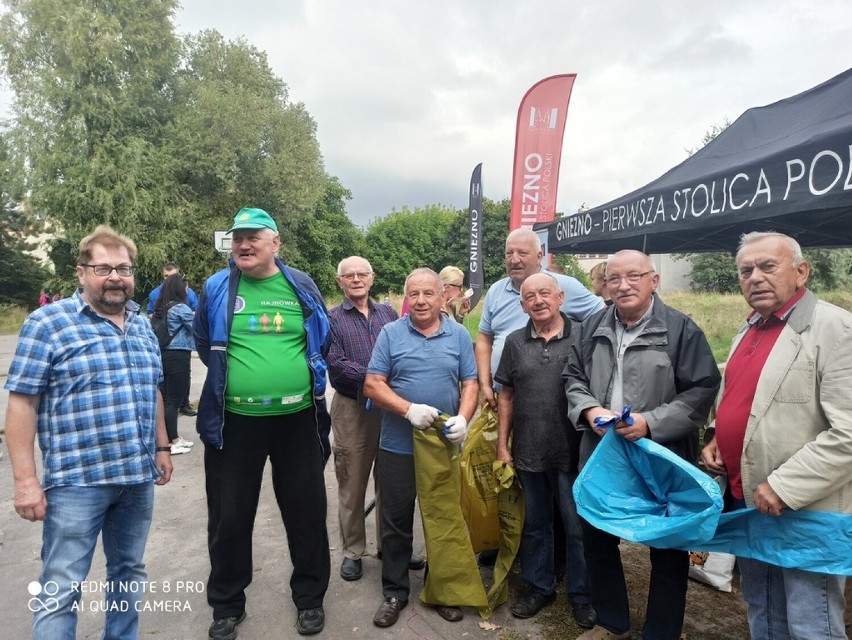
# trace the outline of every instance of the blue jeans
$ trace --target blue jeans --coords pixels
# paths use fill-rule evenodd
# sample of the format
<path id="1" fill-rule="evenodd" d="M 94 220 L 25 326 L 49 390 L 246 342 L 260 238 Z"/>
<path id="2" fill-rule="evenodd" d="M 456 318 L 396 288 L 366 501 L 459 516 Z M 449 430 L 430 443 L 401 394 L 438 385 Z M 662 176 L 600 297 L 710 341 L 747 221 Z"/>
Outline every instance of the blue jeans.
<path id="1" fill-rule="evenodd" d="M 748 606 L 748 620 L 752 640 L 834 640 L 847 638 L 844 627 L 845 589 L 845 577 L 808 572 L 800 570 L 783 568 L 756 560 L 739 557 L 738 561 L 741 577 L 742 594 Z"/>
<path id="2" fill-rule="evenodd" d="M 566 556 L 565 581 L 567 593 L 574 604 L 589 604 L 591 600 L 588 590 L 586 564 L 584 555 L 582 531 L 573 496 L 572 489 L 577 473 L 571 474 L 553 469 L 543 472 L 529 472 L 518 469 L 518 474 L 523 488 L 525 515 L 520 552 L 522 575 L 526 583 L 536 590 L 547 595 L 553 593 L 555 586 L 554 564 L 553 505 L 554 493 L 557 498 L 566 540 Z"/>
<path id="3" fill-rule="evenodd" d="M 143 589 L 128 586 L 134 581 L 147 581 L 143 555 L 152 519 L 154 484 L 150 482 L 136 485 L 113 485 L 89 487 L 69 486 L 53 487 L 46 492 L 47 508 L 43 529 L 42 563 L 43 569 L 39 581 L 44 591 L 29 602 L 34 611 L 33 640 L 72 640 L 76 637 L 77 607 L 81 597 L 79 583 L 85 580 L 90 569 L 98 536 L 101 532 L 106 561 L 106 585 L 102 592 L 94 593 L 87 599 L 104 599 L 106 612 L 102 638 L 106 640 L 136 638 L 138 634 L 138 617 L 137 604 L 143 597 Z"/>

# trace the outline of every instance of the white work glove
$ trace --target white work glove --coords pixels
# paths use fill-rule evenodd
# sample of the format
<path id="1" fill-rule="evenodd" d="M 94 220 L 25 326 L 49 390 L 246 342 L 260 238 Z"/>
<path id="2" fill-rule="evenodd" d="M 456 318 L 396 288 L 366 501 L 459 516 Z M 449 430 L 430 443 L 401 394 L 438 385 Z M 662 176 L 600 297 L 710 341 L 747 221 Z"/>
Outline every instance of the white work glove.
<path id="1" fill-rule="evenodd" d="M 444 434 L 450 442 L 457 445 L 461 445 L 465 439 L 467 431 L 467 421 L 461 414 L 447 419 L 444 428 Z"/>
<path id="2" fill-rule="evenodd" d="M 430 427 L 439 415 L 439 410 L 428 405 L 422 404 L 412 403 L 404 416 L 415 428 L 424 429 Z"/>

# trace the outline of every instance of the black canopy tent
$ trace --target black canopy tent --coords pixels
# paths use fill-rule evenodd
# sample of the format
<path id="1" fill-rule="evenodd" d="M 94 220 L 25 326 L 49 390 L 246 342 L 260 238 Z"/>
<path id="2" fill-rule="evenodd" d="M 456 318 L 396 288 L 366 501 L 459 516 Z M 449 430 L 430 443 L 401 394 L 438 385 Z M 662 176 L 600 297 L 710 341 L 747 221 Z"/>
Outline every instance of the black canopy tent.
<path id="1" fill-rule="evenodd" d="M 547 231 L 549 252 L 608 253 L 623 249 L 638 249 L 649 253 L 734 251 L 741 233 L 759 230 L 775 230 L 795 237 L 803 247 L 831 247 L 852 246 L 852 68 L 814 88 L 770 105 L 749 109 L 705 147 L 648 185 L 599 207 L 535 226 L 537 232 Z"/>

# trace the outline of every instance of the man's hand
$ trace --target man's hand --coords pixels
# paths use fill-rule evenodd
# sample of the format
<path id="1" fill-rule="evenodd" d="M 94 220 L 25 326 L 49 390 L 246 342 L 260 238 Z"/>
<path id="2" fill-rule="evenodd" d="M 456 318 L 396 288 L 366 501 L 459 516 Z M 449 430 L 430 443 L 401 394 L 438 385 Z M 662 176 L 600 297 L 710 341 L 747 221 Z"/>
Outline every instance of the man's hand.
<path id="1" fill-rule="evenodd" d="M 482 398 L 482 406 L 485 407 L 486 405 L 490 406 L 493 410 L 497 411 L 497 401 L 494 392 L 493 388 L 490 384 L 488 385 L 484 385 L 480 384 L 480 390 Z"/>
<path id="2" fill-rule="evenodd" d="M 719 450 L 715 437 L 701 450 L 701 458 L 707 470 L 718 475 L 723 475 L 727 473 L 726 467 Z"/>
<path id="3" fill-rule="evenodd" d="M 757 510 L 768 515 L 776 516 L 780 516 L 787 507 L 787 506 L 767 482 L 760 483 L 754 493 L 753 501 Z"/>
<path id="4" fill-rule="evenodd" d="M 31 479 L 15 482 L 15 488 L 14 507 L 19 516 L 32 522 L 44 520 L 47 502 L 43 489 L 37 478 L 33 477 Z"/>
<path id="5" fill-rule="evenodd" d="M 608 419 L 613 416 L 618 415 L 611 410 L 599 406 L 584 410 L 583 415 L 595 433 L 602 437 L 606 434 L 607 429 L 598 427 L 595 424 L 595 418 L 602 416 Z"/>
<path id="6" fill-rule="evenodd" d="M 170 453 L 168 452 L 157 452 L 155 462 L 157 468 L 161 471 L 161 475 L 155 480 L 155 485 L 165 485 L 170 481 L 173 471 L 173 465 Z"/>
<path id="7" fill-rule="evenodd" d="M 416 428 L 421 429 L 425 429 L 431 426 L 438 417 L 439 412 L 436 408 L 423 404 L 412 403 L 409 407 L 404 416 Z"/>
<path id="8" fill-rule="evenodd" d="M 450 442 L 457 445 L 461 445 L 465 439 L 467 431 L 467 419 L 460 415 L 456 415 L 448 419 L 445 424 L 444 431 L 445 435 Z"/>
<path id="9" fill-rule="evenodd" d="M 642 415 L 637 413 L 631 413 L 630 415 L 633 419 L 633 424 L 629 425 L 622 420 L 617 423 L 615 427 L 616 432 L 627 440 L 634 442 L 649 435 L 650 431 L 646 421 Z"/>
<path id="10" fill-rule="evenodd" d="M 496 450 L 496 459 L 514 469 L 513 459 L 507 447 L 502 445 L 498 442 Z"/>

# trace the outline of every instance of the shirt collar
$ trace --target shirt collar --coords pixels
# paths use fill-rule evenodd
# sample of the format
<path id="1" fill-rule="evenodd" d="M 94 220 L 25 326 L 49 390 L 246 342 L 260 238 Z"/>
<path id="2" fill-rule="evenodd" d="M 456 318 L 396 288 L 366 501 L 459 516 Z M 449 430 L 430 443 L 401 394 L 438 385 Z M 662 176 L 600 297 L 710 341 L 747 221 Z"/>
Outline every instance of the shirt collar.
<path id="1" fill-rule="evenodd" d="M 650 320 L 654 307 L 655 299 L 652 295 L 651 304 L 643 315 L 634 325 L 628 326 L 619 319 L 617 308 L 614 308 L 613 316 L 616 327 L 620 326 L 626 331 L 634 331 L 645 325 Z"/>

